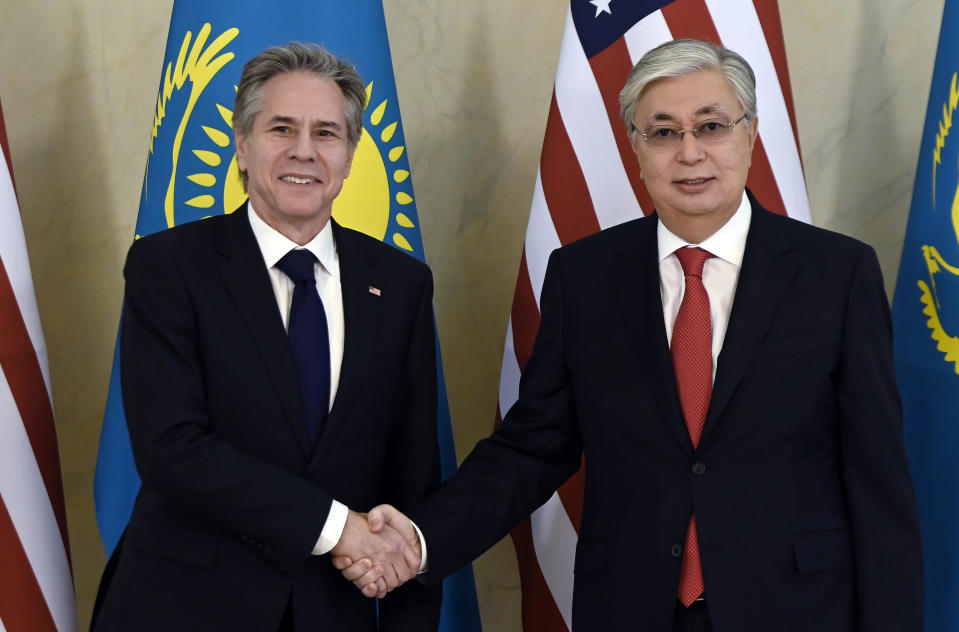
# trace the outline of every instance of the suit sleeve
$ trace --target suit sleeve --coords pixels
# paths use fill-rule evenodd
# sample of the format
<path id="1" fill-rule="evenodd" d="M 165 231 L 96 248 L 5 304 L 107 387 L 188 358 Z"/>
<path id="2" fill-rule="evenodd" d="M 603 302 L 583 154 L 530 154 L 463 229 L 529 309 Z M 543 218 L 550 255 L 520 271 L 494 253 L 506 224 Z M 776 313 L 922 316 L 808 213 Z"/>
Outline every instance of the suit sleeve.
<path id="1" fill-rule="evenodd" d="M 564 352 L 563 295 L 560 257 L 554 251 L 547 269 L 540 303 L 542 316 L 533 351 L 522 375 L 518 400 L 505 417 L 503 423 L 492 436 L 479 442 L 457 472 L 439 491 L 411 512 L 411 517 L 422 529 L 429 548 L 429 582 L 437 581 L 463 567 L 503 537 L 524 518 L 545 502 L 556 489 L 577 470 L 581 462 L 582 442 L 578 427 L 573 392 Z"/>
<path id="2" fill-rule="evenodd" d="M 858 628 L 861 632 L 880 630 L 921 630 L 923 619 L 923 577 L 918 510 L 908 467 L 902 433 L 902 414 L 893 365 L 891 319 L 876 255 L 871 248 L 864 248 L 857 262 L 848 294 L 837 388 L 842 424 L 841 438 L 845 479 L 856 555 L 859 611 Z"/>
<path id="3" fill-rule="evenodd" d="M 142 239 L 131 247 L 124 272 L 126 280 L 125 306 L 121 330 L 121 371 L 124 405 L 135 461 L 146 493 L 159 493 L 165 502 L 180 508 L 179 513 L 198 518 L 194 527 L 225 530 L 252 543 L 281 566 L 292 568 L 307 560 L 326 519 L 332 499 L 319 488 L 294 473 L 242 452 L 215 432 L 208 413 L 204 385 L 203 358 L 199 355 L 194 300 L 173 261 L 156 240 Z"/>
<path id="4" fill-rule="evenodd" d="M 440 483 L 440 466 L 437 433 L 437 370 L 434 321 L 432 307 L 433 283 L 430 271 L 426 268 L 406 351 L 405 372 L 399 378 L 403 383 L 398 391 L 403 394 L 395 412 L 401 420 L 394 427 L 380 488 L 383 494 L 381 502 L 389 503 L 404 511 L 438 487 Z M 442 585 L 426 586 L 414 580 L 395 590 L 380 602 L 380 629 L 384 632 L 436 630 L 439 624 Z"/>

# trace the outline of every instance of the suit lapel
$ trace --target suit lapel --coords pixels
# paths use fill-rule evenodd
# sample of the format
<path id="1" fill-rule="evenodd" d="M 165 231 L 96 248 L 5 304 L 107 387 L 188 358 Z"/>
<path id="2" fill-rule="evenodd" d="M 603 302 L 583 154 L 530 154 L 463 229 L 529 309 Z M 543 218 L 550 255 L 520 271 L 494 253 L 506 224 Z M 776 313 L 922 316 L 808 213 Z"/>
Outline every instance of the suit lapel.
<path id="1" fill-rule="evenodd" d="M 717 364 L 717 372 L 702 439 L 706 441 L 745 373 L 774 319 L 796 272 L 797 265 L 792 242 L 779 227 L 778 222 L 750 196 L 753 209 L 742 265 L 727 330 Z"/>
<path id="2" fill-rule="evenodd" d="M 657 229 L 658 217 L 654 214 L 634 222 L 637 230 L 625 232 L 618 246 L 620 261 L 611 267 L 612 282 L 643 382 L 647 384 L 657 405 L 660 417 L 678 441 L 688 449 L 692 448 L 679 405 L 673 370 L 666 337 L 660 288 Z"/>
<path id="3" fill-rule="evenodd" d="M 303 420 L 303 414 L 296 370 L 285 331 L 278 311 L 276 298 L 258 245 L 250 227 L 245 205 L 226 219 L 217 248 L 225 258 L 220 270 L 221 277 L 247 327 L 275 388 L 291 429 L 298 441 L 305 456 L 309 454 L 308 439 Z"/>
<path id="4" fill-rule="evenodd" d="M 342 293 L 345 329 L 344 342 L 344 352 L 336 395 L 323 433 L 346 421 L 351 403 L 361 389 L 377 336 L 380 307 L 383 301 L 381 297 L 370 292 L 371 287 L 382 288 L 382 283 L 375 275 L 375 254 L 364 243 L 364 239 L 341 227 L 334 220 L 333 228 L 340 268 L 340 281 Z M 316 453 L 322 452 L 323 442 L 322 438 Z"/>

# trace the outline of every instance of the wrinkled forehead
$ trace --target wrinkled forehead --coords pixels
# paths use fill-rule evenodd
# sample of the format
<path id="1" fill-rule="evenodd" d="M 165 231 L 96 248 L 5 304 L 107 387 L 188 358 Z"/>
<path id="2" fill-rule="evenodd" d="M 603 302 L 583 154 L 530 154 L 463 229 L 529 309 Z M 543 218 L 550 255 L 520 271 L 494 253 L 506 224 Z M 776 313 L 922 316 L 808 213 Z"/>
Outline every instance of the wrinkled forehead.
<path id="1" fill-rule="evenodd" d="M 304 124 L 311 124 L 316 121 L 345 120 L 346 101 L 342 91 L 338 85 L 330 79 L 319 75 L 302 71 L 277 74 L 264 83 L 262 95 L 256 115 L 258 121 L 277 119 Z"/>
<path id="2" fill-rule="evenodd" d="M 732 114 L 731 109 L 726 105 L 718 102 L 701 106 L 690 112 L 682 112 L 666 110 L 654 110 L 647 119 L 648 122 L 678 122 L 685 118 L 699 119 L 714 118 L 729 118 Z"/>
<path id="3" fill-rule="evenodd" d="M 719 71 L 701 71 L 677 77 L 663 78 L 651 82 L 644 87 L 637 100 L 634 112 L 634 121 L 637 125 L 660 121 L 676 121 L 701 118 L 738 116 L 739 111 L 744 109 L 731 82 Z"/>

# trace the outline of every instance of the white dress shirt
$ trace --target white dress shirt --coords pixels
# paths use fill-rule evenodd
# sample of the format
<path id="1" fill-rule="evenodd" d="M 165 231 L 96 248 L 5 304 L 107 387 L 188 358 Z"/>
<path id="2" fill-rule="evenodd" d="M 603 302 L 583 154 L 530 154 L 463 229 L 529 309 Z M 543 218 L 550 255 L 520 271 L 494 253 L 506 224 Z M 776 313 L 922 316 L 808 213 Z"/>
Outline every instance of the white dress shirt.
<path id="1" fill-rule="evenodd" d="M 314 267 L 316 286 L 324 307 L 329 333 L 330 363 L 330 398 L 328 406 L 329 411 L 336 395 L 344 351 L 345 325 L 340 277 L 339 261 L 330 221 L 309 243 L 301 247 L 268 225 L 258 216 L 250 201 L 248 215 L 251 226 L 269 274 L 284 327 L 288 328 L 294 282 L 275 265 L 292 249 L 301 248 L 311 251 L 317 258 Z M 339 540 L 348 517 L 348 508 L 334 499 L 328 516 L 312 554 L 321 555 L 331 550 Z"/>
<path id="2" fill-rule="evenodd" d="M 712 374 L 715 381 L 718 357 L 722 347 L 729 320 L 742 263 L 751 216 L 751 206 L 745 192 L 739 207 L 732 217 L 718 230 L 699 244 L 690 244 L 667 229 L 660 220 L 657 230 L 660 285 L 667 339 L 671 343 L 673 327 L 685 289 L 685 279 L 681 265 L 675 254 L 676 250 L 683 247 L 699 247 L 715 255 L 705 261 L 702 278 L 709 299 L 712 337 Z"/>

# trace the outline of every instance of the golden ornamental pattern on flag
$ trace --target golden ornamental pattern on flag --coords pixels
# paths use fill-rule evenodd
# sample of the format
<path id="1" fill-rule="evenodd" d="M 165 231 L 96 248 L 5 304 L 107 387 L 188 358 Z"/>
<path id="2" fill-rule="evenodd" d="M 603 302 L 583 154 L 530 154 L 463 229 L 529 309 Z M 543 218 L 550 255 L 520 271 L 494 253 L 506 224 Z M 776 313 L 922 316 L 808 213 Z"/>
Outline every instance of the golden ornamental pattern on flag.
<path id="1" fill-rule="evenodd" d="M 952 475 L 959 438 L 956 410 L 959 406 L 959 167 L 959 133 L 955 119 L 959 105 L 959 48 L 954 44 L 959 33 L 959 1 L 945 0 L 910 209 L 892 308 L 896 373 L 903 406 L 903 431 L 917 497 L 922 531 L 926 593 L 925 629 L 931 632 L 956 629 L 959 618 L 959 603 L 955 598 L 959 583 L 955 570 L 959 564 L 959 550 L 955 545 L 959 519 L 959 479 Z"/>

